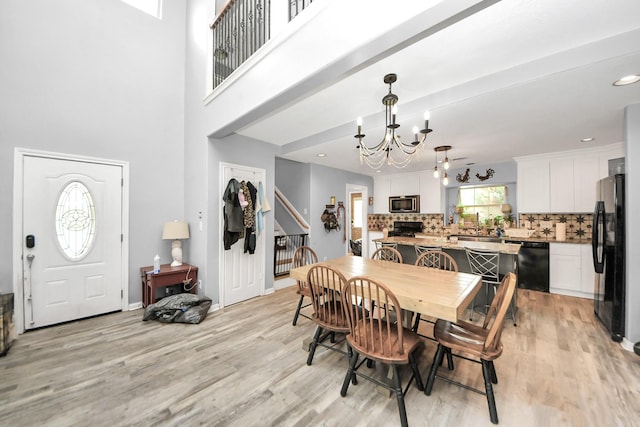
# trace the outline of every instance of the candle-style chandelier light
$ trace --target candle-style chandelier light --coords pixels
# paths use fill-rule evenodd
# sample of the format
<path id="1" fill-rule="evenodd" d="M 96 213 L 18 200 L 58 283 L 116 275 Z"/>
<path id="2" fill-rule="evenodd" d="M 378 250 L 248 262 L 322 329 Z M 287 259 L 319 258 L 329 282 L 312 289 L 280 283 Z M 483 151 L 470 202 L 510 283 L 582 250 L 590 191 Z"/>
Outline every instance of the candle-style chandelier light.
<path id="1" fill-rule="evenodd" d="M 385 107 L 385 118 L 386 126 L 383 139 L 376 145 L 371 147 L 365 145 L 363 141 L 365 136 L 362 132 L 362 119 L 358 117 L 357 124 L 357 134 L 353 136 L 358 139 L 358 146 L 361 164 L 366 163 L 370 168 L 378 169 L 382 167 L 384 163 L 399 168 L 407 166 L 417 153 L 423 149 L 427 134 L 433 131 L 428 126 L 429 124 L 430 114 L 427 110 L 424 114 L 424 128 L 420 131 L 416 125 L 413 129 L 414 141 L 407 143 L 402 142 L 396 131 L 400 126 L 396 121 L 398 96 L 392 93 L 392 85 L 397 79 L 396 74 L 388 74 L 384 76 L 384 83 L 389 85 L 389 93 L 382 98 L 382 102 Z"/>

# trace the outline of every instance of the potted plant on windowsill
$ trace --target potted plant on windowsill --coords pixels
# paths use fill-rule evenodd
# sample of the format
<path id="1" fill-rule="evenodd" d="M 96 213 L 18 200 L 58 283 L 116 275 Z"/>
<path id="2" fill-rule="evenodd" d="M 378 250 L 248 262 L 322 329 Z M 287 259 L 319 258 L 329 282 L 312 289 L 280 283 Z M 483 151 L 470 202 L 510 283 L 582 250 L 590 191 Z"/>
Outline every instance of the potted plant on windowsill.
<path id="1" fill-rule="evenodd" d="M 464 211 L 464 207 L 463 205 L 459 203 L 455 208 L 455 212 L 459 215 L 463 215 L 462 214 Z"/>

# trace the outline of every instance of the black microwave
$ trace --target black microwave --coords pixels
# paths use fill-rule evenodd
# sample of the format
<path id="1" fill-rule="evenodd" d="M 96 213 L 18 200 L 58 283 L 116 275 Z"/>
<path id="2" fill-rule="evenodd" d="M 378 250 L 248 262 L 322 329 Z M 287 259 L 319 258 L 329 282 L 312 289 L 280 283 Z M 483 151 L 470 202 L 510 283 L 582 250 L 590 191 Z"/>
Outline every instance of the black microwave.
<path id="1" fill-rule="evenodd" d="M 419 195 L 409 195 L 407 196 L 395 196 L 389 197 L 389 213 L 419 213 L 420 209 L 420 204 Z"/>

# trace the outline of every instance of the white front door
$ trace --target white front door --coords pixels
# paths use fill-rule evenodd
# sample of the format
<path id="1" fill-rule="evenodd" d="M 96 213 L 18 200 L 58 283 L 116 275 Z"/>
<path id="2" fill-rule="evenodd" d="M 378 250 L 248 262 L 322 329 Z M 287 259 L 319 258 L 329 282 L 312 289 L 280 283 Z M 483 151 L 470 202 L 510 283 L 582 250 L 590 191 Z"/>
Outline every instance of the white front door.
<path id="1" fill-rule="evenodd" d="M 244 253 L 244 239 L 242 238 L 232 245 L 229 250 L 225 250 L 221 242 L 220 248 L 221 254 L 221 281 L 222 302 L 225 306 L 249 299 L 261 295 L 264 291 L 265 240 L 264 231 L 256 237 L 256 245 L 254 254 Z M 251 182 L 257 189 L 259 181 L 264 181 L 265 170 L 248 167 L 221 163 L 223 187 L 220 194 L 220 206 L 222 219 L 224 203 L 222 196 L 230 179 L 235 178 L 238 182 L 245 181 Z"/>
<path id="2" fill-rule="evenodd" d="M 121 166 L 25 155 L 23 169 L 23 224 L 24 322 L 25 329 L 35 328 L 104 313 L 120 310 L 124 287 L 122 271 L 122 236 L 123 230 L 122 207 L 122 189 L 123 171 Z"/>

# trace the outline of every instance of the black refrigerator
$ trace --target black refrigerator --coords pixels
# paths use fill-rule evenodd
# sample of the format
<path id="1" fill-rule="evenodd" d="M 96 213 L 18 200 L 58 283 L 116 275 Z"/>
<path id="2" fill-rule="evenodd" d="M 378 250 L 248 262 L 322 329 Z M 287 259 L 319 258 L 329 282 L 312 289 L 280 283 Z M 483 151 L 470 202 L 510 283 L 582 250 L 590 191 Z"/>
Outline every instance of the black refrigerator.
<path id="1" fill-rule="evenodd" d="M 592 246 L 594 266 L 596 274 L 594 294 L 594 312 L 609 332 L 613 340 L 619 342 L 623 339 L 625 332 L 624 318 L 625 312 L 625 174 L 619 174 L 602 179 L 598 182 L 596 204 L 594 212 L 592 232 Z"/>

